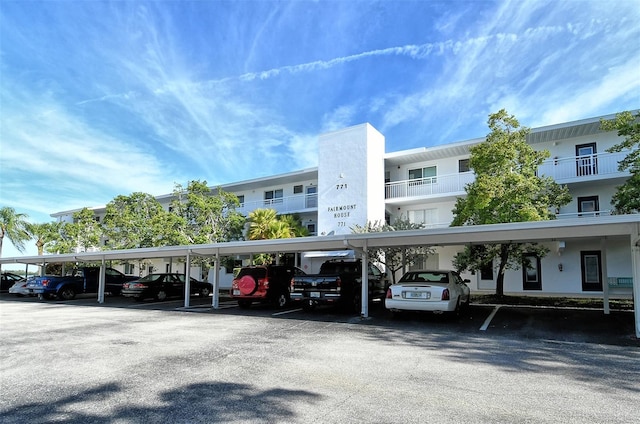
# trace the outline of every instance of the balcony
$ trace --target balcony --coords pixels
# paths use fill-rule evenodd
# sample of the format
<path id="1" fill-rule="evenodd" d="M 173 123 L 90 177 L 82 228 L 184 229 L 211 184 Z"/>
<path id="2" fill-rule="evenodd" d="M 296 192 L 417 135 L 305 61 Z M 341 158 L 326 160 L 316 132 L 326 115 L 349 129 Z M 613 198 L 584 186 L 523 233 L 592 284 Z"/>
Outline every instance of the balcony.
<path id="1" fill-rule="evenodd" d="M 628 176 L 628 172 L 622 172 L 618 171 L 618 163 L 628 155 L 628 151 L 613 153 L 602 153 L 590 155 L 561 158 L 553 158 L 542 163 L 538 169 L 538 175 L 551 177 L 557 182 L 562 184 L 574 182 L 588 181 L 598 179 Z"/>
<path id="2" fill-rule="evenodd" d="M 259 209 L 272 209 L 276 210 L 278 214 L 286 214 L 317 210 L 318 203 L 317 194 L 302 194 L 293 196 L 264 200 L 243 202 L 236 210 L 242 214 L 247 215 L 254 210 Z"/>
<path id="3" fill-rule="evenodd" d="M 601 179 L 626 177 L 629 173 L 618 171 L 618 163 L 630 152 L 626 151 L 615 153 L 602 153 L 584 156 L 577 156 L 549 159 L 542 163 L 538 169 L 538 175 L 551 177 L 560 184 L 591 181 Z M 467 172 L 408 180 L 386 183 L 385 188 L 385 199 L 408 200 L 412 198 L 421 198 L 455 196 L 465 194 L 464 186 L 474 181 L 474 176 L 472 172 Z"/>
<path id="4" fill-rule="evenodd" d="M 419 179 L 414 179 L 388 183 L 385 186 L 385 199 L 393 199 L 436 196 L 444 196 L 458 194 L 464 194 L 464 189 L 465 185 L 473 181 L 474 177 L 473 172 L 466 172 Z"/>

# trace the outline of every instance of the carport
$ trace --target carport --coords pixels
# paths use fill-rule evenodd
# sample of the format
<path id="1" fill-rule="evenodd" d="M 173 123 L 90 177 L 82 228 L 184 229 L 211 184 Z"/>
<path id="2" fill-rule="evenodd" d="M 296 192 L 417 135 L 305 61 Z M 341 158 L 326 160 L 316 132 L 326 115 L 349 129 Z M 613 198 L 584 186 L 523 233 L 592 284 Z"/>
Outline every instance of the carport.
<path id="1" fill-rule="evenodd" d="M 221 256 L 260 253 L 286 253 L 313 250 L 336 250 L 351 249 L 356 251 L 366 264 L 369 248 L 423 245 L 430 246 L 462 246 L 472 244 L 515 242 L 549 242 L 592 238 L 599 239 L 605 256 L 608 240 L 628 240 L 631 252 L 632 288 L 634 299 L 640 299 L 640 214 L 577 218 L 547 221 L 426 229 L 406 231 L 322 236 L 287 239 L 244 241 L 199 245 L 148 248 L 56 255 L 0 258 L 1 264 L 16 263 L 42 265 L 47 262 L 57 262 L 96 261 L 102 264 L 98 302 L 104 302 L 105 277 L 104 273 L 106 260 L 143 259 L 154 259 L 174 257 L 186 257 L 186 268 L 185 307 L 189 306 L 189 276 L 191 259 L 195 256 L 212 257 L 218 265 Z M 368 277 L 365 269 L 362 276 L 363 284 L 361 317 L 368 317 Z M 215 266 L 216 274 L 214 281 L 212 307 L 217 309 L 219 305 L 219 266 Z M 635 324 L 636 337 L 640 338 L 640 309 L 638 302 L 634 302 Z M 606 257 L 603 257 L 603 276 L 607 276 Z M 608 304 L 604 311 L 608 314 Z M 606 292 L 602 295 L 607 300 Z"/>

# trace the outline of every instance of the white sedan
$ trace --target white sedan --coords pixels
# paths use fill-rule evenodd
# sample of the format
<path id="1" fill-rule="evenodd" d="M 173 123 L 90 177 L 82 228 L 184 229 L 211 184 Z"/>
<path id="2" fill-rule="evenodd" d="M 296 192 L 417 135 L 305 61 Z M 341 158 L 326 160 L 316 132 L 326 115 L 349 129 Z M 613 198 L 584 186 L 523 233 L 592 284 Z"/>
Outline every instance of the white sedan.
<path id="1" fill-rule="evenodd" d="M 425 311 L 437 313 L 449 312 L 458 314 L 461 308 L 468 305 L 470 301 L 470 290 L 467 284 L 470 280 L 463 280 L 457 271 L 445 270 L 419 270 L 405 273 L 397 283 L 390 286 L 386 294 L 385 307 L 394 313 L 404 311 Z"/>

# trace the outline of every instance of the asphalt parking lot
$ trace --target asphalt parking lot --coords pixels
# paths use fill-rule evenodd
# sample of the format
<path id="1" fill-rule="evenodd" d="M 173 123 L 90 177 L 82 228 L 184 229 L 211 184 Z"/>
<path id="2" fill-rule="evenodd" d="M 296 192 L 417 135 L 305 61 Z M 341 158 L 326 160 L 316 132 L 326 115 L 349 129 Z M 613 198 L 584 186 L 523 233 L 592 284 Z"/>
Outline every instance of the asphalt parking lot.
<path id="1" fill-rule="evenodd" d="M 609 422 L 630 423 L 640 421 L 640 344 L 634 336 L 632 312 L 613 311 L 608 317 L 596 310 L 500 307 L 489 322 L 494 306 L 474 305 L 459 318 L 415 314 L 394 319 L 379 305 L 372 305 L 369 320 L 330 308 L 307 312 L 292 308 L 277 310 L 262 305 L 245 311 L 223 300 L 219 310 L 210 309 L 210 299 L 191 298 L 191 308 L 183 309 L 181 300 L 140 304 L 127 299 L 107 297 L 104 305 L 97 304 L 93 296 L 68 302 L 44 301 L 0 295 L 1 416 L 4 423 L 43 422 L 94 422 L 98 423 L 153 422 L 351 422 L 356 423 L 421 422 Z"/>

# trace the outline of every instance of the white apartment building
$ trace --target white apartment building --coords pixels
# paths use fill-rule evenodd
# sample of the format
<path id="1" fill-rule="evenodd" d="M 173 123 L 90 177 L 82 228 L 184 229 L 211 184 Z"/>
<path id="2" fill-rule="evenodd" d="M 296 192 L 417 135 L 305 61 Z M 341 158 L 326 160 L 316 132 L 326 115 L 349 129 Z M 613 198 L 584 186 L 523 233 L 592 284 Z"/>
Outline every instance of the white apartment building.
<path id="1" fill-rule="evenodd" d="M 246 215 L 257 208 L 273 208 L 280 214 L 298 214 L 312 235 L 348 234 L 353 226 L 384 220 L 391 223 L 400 217 L 424 224 L 426 228 L 448 227 L 453 219 L 452 211 L 457 197 L 465 196 L 465 185 L 475 178 L 468 168 L 470 147 L 483 142 L 483 138 L 437 146 L 385 153 L 385 137 L 369 124 L 363 124 L 318 136 L 318 167 L 261 178 L 225 184 L 221 186 L 224 191 L 236 194 L 241 204 L 239 211 Z M 611 199 L 616 189 L 630 174 L 618 171 L 618 163 L 628 152 L 606 153 L 608 148 L 621 141 L 615 132 L 600 131 L 600 118 L 611 119 L 611 115 L 531 129 L 527 141 L 537 150 L 547 149 L 552 155 L 539 169 L 539 175 L 551 176 L 560 184 L 567 185 L 572 196 L 570 203 L 556 211 L 557 218 L 602 217 L 610 214 Z M 610 239 L 604 244 L 601 238 L 582 238 L 578 241 L 554 240 L 545 243 L 551 252 L 543 258 L 530 257 L 533 268 L 508 271 L 505 280 L 505 293 L 523 293 L 578 296 L 601 295 L 605 291 L 630 297 L 633 272 L 629 240 Z M 453 258 L 461 246 L 441 246 L 413 268 L 451 268 Z M 494 291 L 496 275 L 490 266 L 480 272 L 466 275 L 473 291 Z M 55 213 L 51 216 L 61 221 L 70 221 L 75 210 Z M 168 194 L 157 198 L 167 207 L 172 197 Z M 105 208 L 94 208 L 96 215 L 102 218 Z M 155 269 L 164 270 L 168 265 L 158 264 Z"/>

